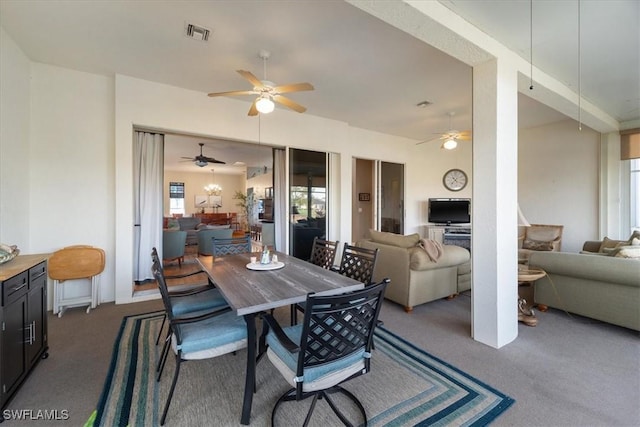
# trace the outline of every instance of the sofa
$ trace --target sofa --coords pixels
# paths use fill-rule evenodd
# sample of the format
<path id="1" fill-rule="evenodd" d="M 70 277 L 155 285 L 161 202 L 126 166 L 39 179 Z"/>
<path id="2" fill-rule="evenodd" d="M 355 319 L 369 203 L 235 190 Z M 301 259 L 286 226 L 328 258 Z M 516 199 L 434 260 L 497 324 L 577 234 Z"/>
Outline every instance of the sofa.
<path id="1" fill-rule="evenodd" d="M 549 252 L 531 252 L 529 259 L 529 268 L 540 268 L 546 272 L 547 276 L 536 281 L 534 289 L 536 303 L 616 325 L 640 331 L 640 245 L 632 246 L 629 241 L 619 241 L 621 250 L 614 253 L 603 249 L 614 244 L 607 239 L 603 242 L 586 242 L 581 253 Z"/>
<path id="2" fill-rule="evenodd" d="M 420 239 L 420 234 L 404 235 L 370 230 L 370 238 L 358 241 L 355 245 L 370 249 L 379 249 L 373 280 L 377 282 L 387 277 L 391 281 L 385 292 L 385 298 L 402 305 L 406 312 L 411 312 L 414 306 L 442 298 L 449 297 L 463 291 L 470 289 L 471 284 L 470 275 L 470 252 L 461 247 L 452 245 L 443 245 L 442 255 L 434 262 L 425 250 L 418 246 Z"/>

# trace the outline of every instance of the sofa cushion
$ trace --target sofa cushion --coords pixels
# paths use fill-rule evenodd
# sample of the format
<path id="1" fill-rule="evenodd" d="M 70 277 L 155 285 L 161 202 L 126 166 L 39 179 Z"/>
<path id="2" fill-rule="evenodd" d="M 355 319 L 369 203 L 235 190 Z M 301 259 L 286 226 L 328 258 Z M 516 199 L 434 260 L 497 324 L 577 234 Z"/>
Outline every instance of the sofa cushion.
<path id="1" fill-rule="evenodd" d="M 200 224 L 200 219 L 196 217 L 181 217 L 183 218 L 178 218 L 178 221 L 180 225 L 180 230 L 184 231 L 195 230 L 197 229 L 198 224 Z"/>
<path id="2" fill-rule="evenodd" d="M 550 241 L 541 241 L 530 239 L 526 239 L 523 241 L 522 248 L 525 249 L 540 251 L 553 251 L 553 243 Z"/>
<path id="3" fill-rule="evenodd" d="M 444 245 L 442 255 L 437 262 L 432 261 L 426 251 L 419 247 L 408 248 L 410 260 L 409 269 L 416 271 L 420 271 L 437 268 L 442 268 L 460 265 L 469 261 L 470 257 L 470 253 L 465 249 L 461 247 L 453 245 Z"/>
<path id="4" fill-rule="evenodd" d="M 373 242 L 380 243 L 403 248 L 410 248 L 415 247 L 418 243 L 420 239 L 420 235 L 416 233 L 409 235 L 401 235 L 393 233 L 387 232 L 381 232 L 376 230 L 370 229 L 371 238 Z"/>

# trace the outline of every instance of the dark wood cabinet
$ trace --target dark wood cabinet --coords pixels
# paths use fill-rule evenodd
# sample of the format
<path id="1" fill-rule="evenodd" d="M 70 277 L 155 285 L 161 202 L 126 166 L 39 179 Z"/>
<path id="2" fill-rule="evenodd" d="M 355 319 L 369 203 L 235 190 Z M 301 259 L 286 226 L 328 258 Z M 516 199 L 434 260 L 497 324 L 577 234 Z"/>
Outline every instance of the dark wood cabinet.
<path id="1" fill-rule="evenodd" d="M 0 315 L 0 408 L 3 408 L 18 389 L 31 370 L 40 359 L 48 356 L 46 303 L 47 299 L 47 268 L 45 255 L 26 255 L 17 257 L 9 263 L 0 266 L 0 280 L 1 290 Z"/>

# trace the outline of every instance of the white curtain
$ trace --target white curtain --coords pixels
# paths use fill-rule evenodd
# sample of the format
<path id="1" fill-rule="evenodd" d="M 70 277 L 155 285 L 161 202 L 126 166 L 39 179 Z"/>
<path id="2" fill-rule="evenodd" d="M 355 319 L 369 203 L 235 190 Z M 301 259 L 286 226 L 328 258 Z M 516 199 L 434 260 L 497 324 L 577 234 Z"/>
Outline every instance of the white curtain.
<path id="1" fill-rule="evenodd" d="M 288 252 L 285 239 L 288 222 L 288 216 L 286 208 L 287 189 L 286 184 L 286 167 L 285 150 L 274 148 L 273 153 L 274 165 L 273 169 L 274 177 L 274 210 L 275 214 L 274 218 L 275 234 L 275 249 L 284 252 Z"/>
<path id="2" fill-rule="evenodd" d="M 151 271 L 151 251 L 154 246 L 162 256 L 162 247 L 163 191 L 163 177 L 164 157 L 163 153 L 164 135 L 135 131 L 133 160 L 134 176 L 134 250 L 133 277 L 136 282 L 141 282 L 148 279 L 153 279 Z"/>

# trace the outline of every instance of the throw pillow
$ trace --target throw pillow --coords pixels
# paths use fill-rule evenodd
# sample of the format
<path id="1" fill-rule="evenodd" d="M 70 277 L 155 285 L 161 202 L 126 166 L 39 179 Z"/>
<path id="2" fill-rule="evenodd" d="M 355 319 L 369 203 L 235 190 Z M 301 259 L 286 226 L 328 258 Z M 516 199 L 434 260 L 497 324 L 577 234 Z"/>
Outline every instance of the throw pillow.
<path id="1" fill-rule="evenodd" d="M 522 248 L 536 251 L 553 251 L 553 242 L 544 241 L 540 241 L 529 239 L 525 239 L 523 243 Z"/>
<path id="2" fill-rule="evenodd" d="M 606 252 L 605 249 L 610 248 L 615 248 L 622 241 L 618 240 L 610 239 L 607 237 L 605 237 L 602 242 L 599 249 L 599 252 Z"/>
<path id="3" fill-rule="evenodd" d="M 620 247 L 615 255 L 615 257 L 634 259 L 639 259 L 640 261 L 640 246 L 624 246 Z"/>
<path id="4" fill-rule="evenodd" d="M 178 220 L 174 218 L 168 218 L 167 221 L 167 230 L 173 231 L 177 231 L 180 230 L 180 226 Z"/>
<path id="5" fill-rule="evenodd" d="M 640 230 L 634 230 L 634 231 L 627 241 L 627 242 L 629 246 L 633 245 L 633 240 L 636 239 L 640 239 Z"/>
<path id="6" fill-rule="evenodd" d="M 404 248 L 408 248 L 415 247 L 418 243 L 420 239 L 420 235 L 417 233 L 409 235 L 401 235 L 393 233 L 387 232 L 383 232 L 371 229 L 370 228 L 370 233 L 372 241 L 375 242 L 399 247 Z"/>

